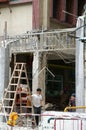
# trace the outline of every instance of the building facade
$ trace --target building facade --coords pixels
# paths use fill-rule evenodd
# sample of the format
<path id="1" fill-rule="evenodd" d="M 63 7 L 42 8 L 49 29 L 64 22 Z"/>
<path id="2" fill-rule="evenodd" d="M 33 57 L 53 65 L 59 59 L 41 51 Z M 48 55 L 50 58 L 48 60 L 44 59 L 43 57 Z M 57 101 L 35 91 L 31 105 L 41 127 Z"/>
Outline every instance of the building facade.
<path id="1" fill-rule="evenodd" d="M 14 67 L 14 63 L 17 62 L 26 62 L 27 66 L 28 77 L 30 84 L 31 89 L 34 93 L 37 87 L 41 87 L 43 91 L 44 100 L 46 103 L 48 102 L 52 103 L 57 106 L 56 109 L 59 110 L 63 110 L 66 106 L 68 104 L 68 100 L 71 94 L 71 93 L 75 92 L 75 41 L 74 37 L 69 37 L 69 36 L 75 29 L 77 18 L 78 16 L 83 14 L 83 7 L 86 1 L 84 0 L 83 1 L 79 0 L 75 1 L 76 0 L 71 0 L 71 2 L 67 0 L 33 0 L 3 0 L 5 1 L 0 1 L 0 15 L 1 23 L 0 21 L 1 30 L 0 34 L 2 42 L 1 43 L 1 61 L 2 61 L 0 65 L 1 71 L 1 75 L 0 77 L 4 77 L 0 78 L 1 84 L 1 93 L 6 88 L 10 77 Z M 3 71 L 2 69 L 3 66 Z"/>

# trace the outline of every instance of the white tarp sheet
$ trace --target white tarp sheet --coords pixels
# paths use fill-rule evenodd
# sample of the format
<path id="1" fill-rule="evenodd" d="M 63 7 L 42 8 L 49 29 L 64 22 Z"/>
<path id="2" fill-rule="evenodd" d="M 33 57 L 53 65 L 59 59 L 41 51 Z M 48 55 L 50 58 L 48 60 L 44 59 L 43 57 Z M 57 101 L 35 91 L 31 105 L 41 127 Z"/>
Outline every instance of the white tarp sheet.
<path id="1" fill-rule="evenodd" d="M 42 122 L 41 123 L 42 129 L 40 129 L 40 130 L 44 129 L 42 130 L 86 130 L 86 114 L 84 113 L 77 113 L 63 112 L 48 111 L 46 111 L 45 113 L 44 111 L 42 118 L 41 116 L 42 120 L 41 118 Z"/>

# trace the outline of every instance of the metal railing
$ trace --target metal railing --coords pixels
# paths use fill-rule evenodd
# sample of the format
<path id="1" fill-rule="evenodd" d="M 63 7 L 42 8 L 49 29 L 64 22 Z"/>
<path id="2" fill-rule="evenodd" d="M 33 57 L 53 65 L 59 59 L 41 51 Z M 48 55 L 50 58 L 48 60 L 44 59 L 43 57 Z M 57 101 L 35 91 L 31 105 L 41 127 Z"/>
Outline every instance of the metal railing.
<path id="1" fill-rule="evenodd" d="M 82 109 L 86 109 L 86 106 L 68 106 L 70 107 L 66 107 L 64 110 L 64 112 L 67 112 L 69 110 Z"/>

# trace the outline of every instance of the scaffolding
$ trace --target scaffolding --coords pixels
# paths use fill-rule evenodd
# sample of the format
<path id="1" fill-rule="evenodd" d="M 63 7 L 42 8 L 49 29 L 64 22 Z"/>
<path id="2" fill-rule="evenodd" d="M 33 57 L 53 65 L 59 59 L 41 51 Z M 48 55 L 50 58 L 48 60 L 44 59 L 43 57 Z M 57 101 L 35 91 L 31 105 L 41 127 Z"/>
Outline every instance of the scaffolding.
<path id="1" fill-rule="evenodd" d="M 67 29 L 62 29 L 47 31 L 49 30 L 42 30 L 28 31 L 27 33 L 20 35 L 19 35 L 12 37 L 8 37 L 7 40 L 3 41 L 2 42 L 2 46 L 8 47 L 6 46 L 9 45 L 10 45 L 10 53 L 18 53 L 22 52 L 20 53 L 35 52 L 35 51 L 42 52 L 47 52 L 49 53 L 56 52 L 60 57 L 61 58 L 65 59 L 65 56 L 67 59 L 68 55 L 70 56 L 69 59 L 74 58 L 75 52 L 75 41 L 74 37 L 70 37 L 69 35 L 73 32 L 74 32 L 75 28 L 69 28 Z"/>

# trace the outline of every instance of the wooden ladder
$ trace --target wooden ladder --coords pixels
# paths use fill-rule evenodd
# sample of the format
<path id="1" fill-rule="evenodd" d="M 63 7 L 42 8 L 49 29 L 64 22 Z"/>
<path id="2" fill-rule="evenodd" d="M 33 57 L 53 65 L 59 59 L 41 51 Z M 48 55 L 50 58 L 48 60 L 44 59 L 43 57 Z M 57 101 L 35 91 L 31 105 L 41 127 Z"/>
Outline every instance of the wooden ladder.
<path id="1" fill-rule="evenodd" d="M 28 79 L 26 69 L 26 63 L 15 63 L 15 66 L 11 77 L 7 88 L 5 89 L 3 101 L 3 107 L 4 111 L 8 113 L 8 114 L 14 111 L 18 113 L 31 113 L 32 109 L 32 107 L 31 100 L 27 98 L 30 94 L 30 91 Z"/>

